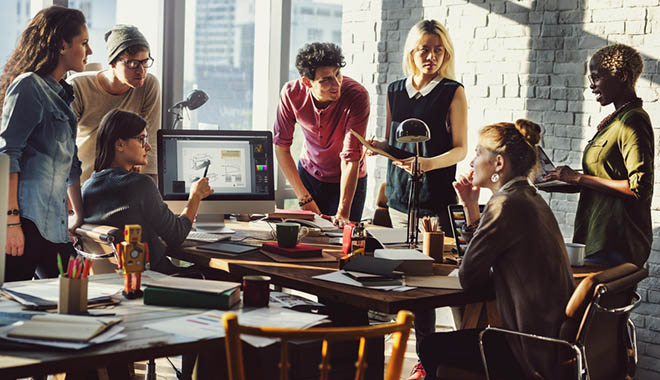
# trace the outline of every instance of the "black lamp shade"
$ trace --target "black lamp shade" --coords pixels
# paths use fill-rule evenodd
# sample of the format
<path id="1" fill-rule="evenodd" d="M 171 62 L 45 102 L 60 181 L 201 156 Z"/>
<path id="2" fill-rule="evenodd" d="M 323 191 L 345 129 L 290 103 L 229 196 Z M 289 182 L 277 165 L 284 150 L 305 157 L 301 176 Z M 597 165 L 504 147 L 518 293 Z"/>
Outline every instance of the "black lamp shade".
<path id="1" fill-rule="evenodd" d="M 423 121 L 419 119 L 413 118 L 409 118 L 400 123 L 396 130 L 396 142 L 411 143 L 424 142 L 430 140 L 430 130 L 427 124 Z"/>

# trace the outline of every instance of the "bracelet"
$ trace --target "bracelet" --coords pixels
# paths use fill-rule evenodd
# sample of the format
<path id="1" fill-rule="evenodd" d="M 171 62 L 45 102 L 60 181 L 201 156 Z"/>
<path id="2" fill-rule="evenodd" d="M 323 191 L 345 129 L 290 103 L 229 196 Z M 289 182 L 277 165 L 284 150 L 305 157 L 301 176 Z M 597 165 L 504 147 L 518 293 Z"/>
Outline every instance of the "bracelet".
<path id="1" fill-rule="evenodd" d="M 23 225 L 19 222 L 20 223 L 15 223 L 9 224 L 8 222 L 7 227 L 15 227 Z"/>
<path id="2" fill-rule="evenodd" d="M 21 215 L 21 211 L 18 209 L 15 208 L 7 211 L 7 215 L 10 216 L 14 215 L 15 216 L 19 216 Z"/>
<path id="3" fill-rule="evenodd" d="M 300 207 L 301 207 L 307 204 L 312 202 L 313 200 L 314 199 L 310 196 L 309 198 L 305 198 L 305 199 L 299 201 L 298 203 Z"/>

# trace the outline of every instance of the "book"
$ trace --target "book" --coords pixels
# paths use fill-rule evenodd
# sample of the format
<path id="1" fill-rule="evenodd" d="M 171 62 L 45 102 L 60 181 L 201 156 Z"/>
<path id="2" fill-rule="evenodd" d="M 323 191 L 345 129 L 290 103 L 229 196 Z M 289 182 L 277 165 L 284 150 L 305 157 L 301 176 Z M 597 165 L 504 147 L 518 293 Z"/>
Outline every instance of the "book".
<path id="1" fill-rule="evenodd" d="M 284 209 L 279 209 L 277 207 L 273 213 L 268 213 L 268 218 L 294 219 L 298 219 L 312 221 L 314 220 L 315 213 L 311 211 L 306 210 Z"/>
<path id="2" fill-rule="evenodd" d="M 389 260 L 400 261 L 401 263 L 396 269 L 400 271 L 412 275 L 429 275 L 433 273 L 433 265 L 434 259 L 414 249 L 376 249 L 374 252 L 374 257 Z"/>
<path id="3" fill-rule="evenodd" d="M 386 157 L 391 160 L 395 161 L 399 161 L 408 158 L 415 156 L 413 153 L 388 145 L 383 149 L 378 148 L 372 145 L 362 136 L 358 133 L 351 129 L 351 132 L 360 142 L 365 148 L 373 152 Z"/>
<path id="4" fill-rule="evenodd" d="M 176 289 L 147 286 L 144 290 L 143 300 L 145 305 L 186 307 L 228 310 L 240 302 L 240 293 L 238 283 L 235 287 L 218 294 L 200 291 Z"/>
<path id="5" fill-rule="evenodd" d="M 264 242 L 262 245 L 262 250 L 274 253 L 283 256 L 293 258 L 298 258 L 321 257 L 322 255 L 322 249 L 314 246 L 299 243 L 295 247 L 291 248 L 283 248 L 278 246 L 277 242 Z"/>
<path id="6" fill-rule="evenodd" d="M 100 334 L 107 329 L 121 321 L 119 318 L 111 318 L 93 317 L 59 314 L 41 314 L 33 316 L 30 320 L 17 322 L 15 327 L 7 334 L 10 337 L 53 340 L 75 342 L 86 342 Z"/>
<path id="7" fill-rule="evenodd" d="M 365 286 L 389 286 L 402 285 L 402 278 L 395 278 L 381 275 L 366 273 L 356 272 L 343 270 L 342 273 L 347 276 L 359 282 Z"/>
<path id="8" fill-rule="evenodd" d="M 222 294 L 229 290 L 238 288 L 240 284 L 234 282 L 210 280 L 206 280 L 171 276 L 167 276 L 155 281 L 150 281 L 144 286 L 162 288 L 183 290 L 216 294 Z"/>

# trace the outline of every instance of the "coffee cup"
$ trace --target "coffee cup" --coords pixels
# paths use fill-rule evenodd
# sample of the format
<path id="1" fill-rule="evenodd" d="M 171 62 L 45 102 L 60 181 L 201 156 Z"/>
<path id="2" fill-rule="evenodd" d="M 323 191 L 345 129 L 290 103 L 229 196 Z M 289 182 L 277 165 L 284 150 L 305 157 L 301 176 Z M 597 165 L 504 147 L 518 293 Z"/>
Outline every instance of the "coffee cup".
<path id="1" fill-rule="evenodd" d="M 255 275 L 249 275 L 247 276 L 243 276 L 243 306 L 252 307 L 267 307 L 269 302 L 270 282 L 271 278 L 267 276 Z"/>
<path id="2" fill-rule="evenodd" d="M 585 249 L 585 245 L 578 243 L 566 243 L 566 249 L 571 266 L 584 266 Z"/>
<path id="3" fill-rule="evenodd" d="M 275 236 L 279 247 L 284 248 L 294 248 L 303 237 L 307 235 L 309 231 L 307 227 L 303 227 L 301 228 L 299 224 L 295 223 L 290 223 L 285 222 L 281 223 L 277 223 L 276 226 Z"/>

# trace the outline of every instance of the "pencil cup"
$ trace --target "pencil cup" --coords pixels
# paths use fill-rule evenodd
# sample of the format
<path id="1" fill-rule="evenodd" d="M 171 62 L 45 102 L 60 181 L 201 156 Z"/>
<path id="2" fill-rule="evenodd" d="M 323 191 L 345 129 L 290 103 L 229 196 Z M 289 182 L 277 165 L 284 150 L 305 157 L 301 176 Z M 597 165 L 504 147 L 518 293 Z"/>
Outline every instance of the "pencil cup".
<path id="1" fill-rule="evenodd" d="M 59 289 L 58 312 L 60 314 L 78 314 L 87 311 L 88 293 L 88 278 L 70 278 L 62 276 L 59 279 Z"/>
<path id="2" fill-rule="evenodd" d="M 423 232 L 423 252 L 424 254 L 433 258 L 435 262 L 439 263 L 443 263 L 444 237 L 444 231 L 433 231 L 429 232 Z"/>

